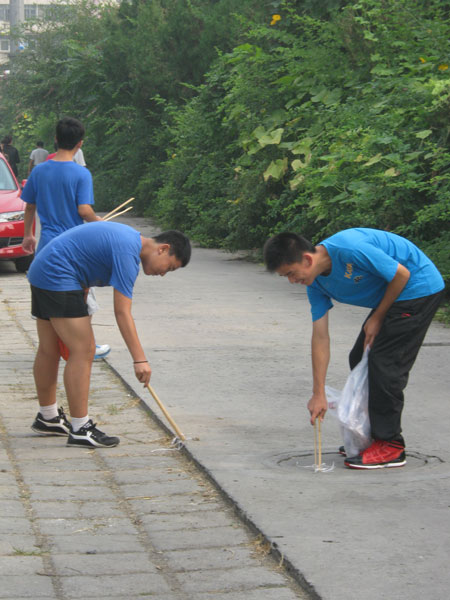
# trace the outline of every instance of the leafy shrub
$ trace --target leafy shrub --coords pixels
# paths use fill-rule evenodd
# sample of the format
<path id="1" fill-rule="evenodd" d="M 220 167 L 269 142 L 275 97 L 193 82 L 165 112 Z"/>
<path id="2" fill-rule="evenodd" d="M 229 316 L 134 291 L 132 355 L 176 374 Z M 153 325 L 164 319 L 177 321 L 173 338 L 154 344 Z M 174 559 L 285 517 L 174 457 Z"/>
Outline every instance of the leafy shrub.
<path id="1" fill-rule="evenodd" d="M 208 73 L 205 84 L 177 117 L 173 131 L 173 162 L 166 163 L 163 186 L 158 194 L 157 216 L 161 216 L 169 193 L 172 199 L 170 206 L 193 236 L 219 246 L 233 248 L 261 246 L 269 235 L 284 229 L 296 229 L 316 241 L 343 228 L 361 226 L 381 228 L 403 234 L 425 248 L 448 279 L 449 155 L 447 150 L 449 127 L 449 85 L 447 58 L 443 52 L 449 32 L 448 15 L 439 2 L 361 0 L 357 3 L 346 3 L 340 11 L 336 2 L 322 18 L 312 17 L 295 2 L 282 2 L 280 12 L 281 18 L 271 24 L 250 26 L 245 43 L 220 56 Z"/>

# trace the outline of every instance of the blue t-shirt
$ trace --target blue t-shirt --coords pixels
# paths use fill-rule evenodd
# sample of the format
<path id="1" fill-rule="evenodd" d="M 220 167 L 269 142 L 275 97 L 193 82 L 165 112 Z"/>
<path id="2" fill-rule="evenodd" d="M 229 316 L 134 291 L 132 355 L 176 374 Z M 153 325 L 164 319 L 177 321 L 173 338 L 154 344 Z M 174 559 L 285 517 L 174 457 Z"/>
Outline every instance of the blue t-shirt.
<path id="1" fill-rule="evenodd" d="M 79 290 L 95 286 L 112 286 L 127 297 L 132 298 L 133 287 L 139 271 L 142 244 L 139 232 L 125 224 L 96 221 L 72 228 L 50 241 L 34 259 L 28 272 L 28 279 L 33 286 L 46 290 L 59 291 Z"/>
<path id="2" fill-rule="evenodd" d="M 83 223 L 83 220 L 78 213 L 78 206 L 82 204 L 94 205 L 93 186 L 91 172 L 72 161 L 57 161 L 49 160 L 38 165 L 33 169 L 22 192 L 21 197 L 26 203 L 35 204 L 41 224 L 41 234 L 38 246 L 37 253 L 52 239 L 67 230 Z"/>
<path id="3" fill-rule="evenodd" d="M 376 308 L 384 296 L 388 284 L 395 276 L 399 262 L 410 271 L 410 278 L 396 301 L 408 300 L 427 296 L 438 292 L 444 288 L 443 278 L 431 260 L 416 246 L 405 238 L 389 232 L 365 228 L 355 228 L 342 231 L 319 243 L 326 248 L 332 263 L 332 270 L 328 276 L 319 275 L 307 289 L 308 297 L 310 302 L 313 321 L 322 317 L 333 306 L 331 299 L 356 306 Z"/>

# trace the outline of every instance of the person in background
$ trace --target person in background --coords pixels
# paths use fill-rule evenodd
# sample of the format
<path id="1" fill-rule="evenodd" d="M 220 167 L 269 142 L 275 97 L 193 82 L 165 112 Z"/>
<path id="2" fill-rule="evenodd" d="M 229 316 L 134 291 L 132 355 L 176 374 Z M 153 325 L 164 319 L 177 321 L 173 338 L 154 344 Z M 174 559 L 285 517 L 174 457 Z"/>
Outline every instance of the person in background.
<path id="1" fill-rule="evenodd" d="M 54 142 L 54 152 L 48 154 L 48 155 L 46 159 L 48 162 L 48 160 L 52 160 L 55 157 L 58 150 L 58 146 L 56 140 Z"/>
<path id="2" fill-rule="evenodd" d="M 36 148 L 31 152 L 30 157 L 28 169 L 28 177 L 34 167 L 43 162 L 46 161 L 49 154 L 47 150 L 44 149 L 44 145 L 42 141 L 38 141 L 36 144 Z"/>
<path id="3" fill-rule="evenodd" d="M 18 169 L 17 165 L 20 163 L 20 159 L 19 154 L 17 150 L 12 144 L 12 135 L 7 135 L 2 141 L 2 151 L 9 163 L 14 174 L 18 179 Z"/>
<path id="4" fill-rule="evenodd" d="M 86 167 L 86 164 L 83 152 L 81 148 L 82 147 L 80 147 L 75 154 L 73 158 L 74 162 L 75 162 L 81 166 Z"/>

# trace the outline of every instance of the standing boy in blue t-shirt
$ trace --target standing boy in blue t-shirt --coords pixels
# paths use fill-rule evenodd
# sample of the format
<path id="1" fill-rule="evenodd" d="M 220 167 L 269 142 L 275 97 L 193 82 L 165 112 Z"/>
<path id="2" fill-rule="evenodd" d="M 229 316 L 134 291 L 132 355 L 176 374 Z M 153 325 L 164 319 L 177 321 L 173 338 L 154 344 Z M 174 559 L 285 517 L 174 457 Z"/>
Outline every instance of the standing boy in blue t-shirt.
<path id="1" fill-rule="evenodd" d="M 58 149 L 53 157 L 33 168 L 20 197 L 26 204 L 24 220 L 24 230 L 23 249 L 30 254 L 34 252 L 39 253 L 50 240 L 67 230 L 83 223 L 101 220 L 93 210 L 94 198 L 92 176 L 87 169 L 74 162 L 74 156 L 81 148 L 86 130 L 80 120 L 64 116 L 56 125 L 56 141 Z M 41 232 L 38 246 L 31 228 L 37 211 L 41 225 Z M 95 358 L 103 358 L 110 352 L 109 344 L 96 345 Z M 91 289 L 90 296 L 95 307 L 95 298 Z"/>
<path id="2" fill-rule="evenodd" d="M 401 414 L 403 407 L 403 393 L 408 377 L 428 328 L 443 296 L 444 282 L 437 268 L 420 249 L 406 239 L 388 232 L 363 228 L 343 230 L 314 246 L 306 239 L 293 233 L 281 233 L 268 240 L 264 249 L 264 258 L 268 270 L 287 277 L 290 282 L 306 284 L 313 319 L 312 348 L 313 393 L 308 405 L 312 425 L 317 418 L 323 419 L 327 409 L 325 382 L 330 353 L 328 323 L 328 312 L 332 305 L 331 298 L 345 303 L 372 309 L 364 324 L 349 357 L 351 370 L 361 359 L 365 347 L 370 345 L 369 360 L 369 412 L 373 444 L 356 457 L 347 457 L 345 464 L 350 468 L 367 469 L 401 466 L 405 464 L 405 443 L 401 433 Z"/>
<path id="3" fill-rule="evenodd" d="M 145 238 L 129 226 L 117 223 L 97 222 L 72 228 L 49 242 L 34 260 L 28 272 L 32 295 L 32 314 L 36 319 L 39 345 L 34 365 L 34 376 L 40 408 L 32 427 L 38 434 L 68 436 L 68 445 L 110 447 L 119 444 L 119 438 L 109 436 L 97 429 L 88 414 L 88 399 L 92 361 L 95 350 L 95 344 L 84 292 L 91 286 L 112 286 L 114 290 L 114 314 L 122 336 L 132 357 L 136 378 L 146 386 L 150 379 L 151 369 L 138 337 L 131 311 L 133 287 L 141 264 L 145 275 L 163 275 L 186 265 L 190 259 L 191 249 L 188 237 L 177 231 L 168 231 L 151 238 Z M 56 393 L 59 358 L 58 338 L 69 348 L 69 356 L 65 366 L 64 383 L 71 416 L 70 425 L 61 409 L 57 407 Z"/>
<path id="4" fill-rule="evenodd" d="M 25 213 L 25 228 L 23 244 L 24 250 L 30 253 L 34 252 L 36 248 L 36 240 L 32 234 L 32 224 L 37 210 L 41 225 L 41 233 L 37 253 L 52 239 L 67 230 L 83 223 L 99 220 L 93 209 L 94 199 L 92 177 L 90 172 L 73 161 L 73 156 L 82 145 L 85 132 L 84 126 L 77 119 L 66 117 L 58 121 L 56 128 L 56 139 L 58 150 L 53 158 L 38 165 L 33 169 L 22 192 L 21 197 L 26 204 Z"/>

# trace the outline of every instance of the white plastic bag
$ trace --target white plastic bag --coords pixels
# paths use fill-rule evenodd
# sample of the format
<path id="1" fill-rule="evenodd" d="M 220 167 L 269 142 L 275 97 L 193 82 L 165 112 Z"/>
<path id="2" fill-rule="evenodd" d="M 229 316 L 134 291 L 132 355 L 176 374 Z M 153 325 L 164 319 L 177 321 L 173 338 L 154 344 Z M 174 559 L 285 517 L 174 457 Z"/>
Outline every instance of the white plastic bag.
<path id="1" fill-rule="evenodd" d="M 356 456 L 370 445 L 372 441 L 370 433 L 370 422 L 368 410 L 368 353 L 371 348 L 367 347 L 361 360 L 351 372 L 342 391 L 336 390 L 326 386 L 326 394 L 328 402 L 328 410 L 338 419 L 343 437 L 344 447 L 348 457 Z"/>
<path id="2" fill-rule="evenodd" d="M 96 312 L 99 310 L 99 306 L 96 300 L 95 294 L 93 288 L 89 288 L 89 291 L 86 300 L 87 307 L 88 311 L 88 315 L 91 316 Z"/>

